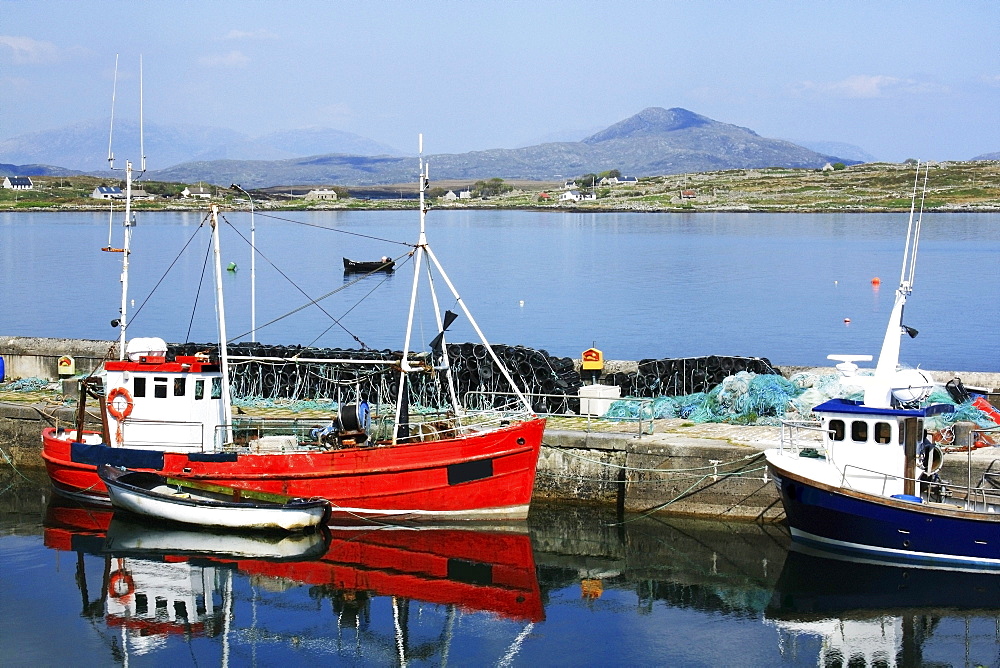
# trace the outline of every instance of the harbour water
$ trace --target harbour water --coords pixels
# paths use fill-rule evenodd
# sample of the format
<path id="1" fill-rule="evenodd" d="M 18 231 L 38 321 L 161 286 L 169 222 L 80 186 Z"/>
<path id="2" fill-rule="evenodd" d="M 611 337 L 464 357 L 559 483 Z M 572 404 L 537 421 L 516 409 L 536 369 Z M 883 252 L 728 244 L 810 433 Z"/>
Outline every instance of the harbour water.
<path id="1" fill-rule="evenodd" d="M 924 571 L 855 563 L 790 551 L 782 527 L 667 518 L 619 517 L 604 509 L 536 505 L 527 523 L 491 531 L 445 528 L 418 531 L 387 526 L 291 538 L 209 535 L 135 523 L 124 516 L 51 499 L 44 478 L 25 480 L 4 469 L 0 499 L 0 641 L 3 666 L 502 665 L 838 666 L 995 665 L 1000 658 L 1000 575 Z"/>
<path id="2" fill-rule="evenodd" d="M 823 666 L 996 665 L 1000 660 L 1000 574 L 938 572 L 847 561 L 791 550 L 784 527 L 617 515 L 609 508 L 534 505 L 527 524 L 490 529 L 381 527 L 286 539 L 177 532 L 53 500 L 43 472 L 15 472 L 3 464 L 0 475 L 0 665 L 520 665 Z M 571 356 L 596 343 L 612 360 L 715 354 L 765 356 L 777 364 L 825 365 L 828 352 L 877 354 L 899 272 L 906 215 L 546 214 L 530 212 L 440 211 L 429 216 L 431 245 L 491 339 Z M 413 212 L 327 212 L 256 215 L 258 340 L 269 343 L 356 347 L 356 334 L 371 348 L 399 348 L 411 274 L 403 256 L 393 276 L 344 277 L 341 258 L 400 257 L 415 236 Z M 0 213 L 0 335 L 111 339 L 118 307 L 120 256 L 97 250 L 109 244 L 107 215 L 88 213 Z M 997 283 L 1000 236 L 993 215 L 926 215 L 915 288 L 904 320 L 922 334 L 904 344 L 902 359 L 932 369 L 1000 371 L 993 340 L 998 305 L 987 296 Z M 200 213 L 150 213 L 138 215 L 132 260 L 131 336 L 161 336 L 170 341 L 215 340 L 208 277 L 200 287 L 207 256 L 203 238 L 191 242 L 199 251 L 174 261 L 204 219 Z M 224 262 L 239 265 L 225 276 L 229 332 L 238 340 L 250 337 L 249 214 L 225 213 Z M 331 299 L 278 320 L 309 300 L 335 291 Z M 355 302 L 382 282 L 387 289 L 375 301 Z M 452 342 L 474 338 L 456 322 Z M 120 225 L 114 225 L 111 245 L 120 245 Z"/>
<path id="3" fill-rule="evenodd" d="M 432 210 L 428 218 L 430 243 L 491 341 L 544 349 L 556 356 L 574 356 L 595 343 L 609 360 L 715 355 L 762 356 L 779 365 L 828 365 L 827 354 L 877 354 L 900 271 L 908 214 L 692 214 L 568 213 Z M 225 276 L 229 333 L 233 339 L 250 340 L 251 283 L 256 283 L 256 340 L 271 344 L 358 348 L 354 334 L 369 347 L 399 349 L 412 272 L 404 243 L 416 241 L 416 213 L 412 211 L 256 213 L 256 280 L 251 282 L 250 214 L 227 211 L 222 225 L 224 263 L 237 266 Z M 112 339 L 117 335 L 108 323 L 118 316 L 120 254 L 99 252 L 109 241 L 109 215 L 98 213 L 17 213 L 0 213 L 0 335 Z M 926 214 L 915 281 L 905 320 L 921 334 L 903 344 L 903 362 L 937 370 L 1000 371 L 1000 359 L 995 354 L 999 303 L 990 296 L 1000 280 L 1000 225 L 995 214 Z M 138 212 L 130 274 L 130 336 L 160 336 L 169 341 L 215 341 L 210 275 L 204 275 L 207 235 L 191 240 L 205 216 L 199 212 Z M 365 261 L 385 255 L 399 259 L 395 275 L 373 276 L 354 283 L 342 274 L 342 256 Z M 450 333 L 450 341 L 476 340 L 462 318 Z M 121 246 L 121 212 L 115 213 L 110 245 Z M 339 288 L 338 294 L 285 318 L 289 312 Z M 359 301 L 383 281 L 376 297 Z M 427 340 L 433 331 L 415 332 Z"/>

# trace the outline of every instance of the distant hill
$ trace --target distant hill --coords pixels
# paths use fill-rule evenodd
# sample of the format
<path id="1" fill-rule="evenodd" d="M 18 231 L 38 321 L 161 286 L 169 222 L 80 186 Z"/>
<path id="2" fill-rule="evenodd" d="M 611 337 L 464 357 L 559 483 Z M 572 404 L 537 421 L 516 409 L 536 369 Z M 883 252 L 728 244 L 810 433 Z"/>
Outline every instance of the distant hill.
<path id="1" fill-rule="evenodd" d="M 991 152 L 993 153 L 988 153 L 977 156 L 971 159 L 972 161 L 993 160 L 1000 160 L 1000 152 Z"/>
<path id="2" fill-rule="evenodd" d="M 839 158 L 863 163 L 878 162 L 878 159 L 860 147 L 849 143 L 829 141 L 811 141 L 789 140 L 794 143 L 820 153 L 837 156 Z"/>
<path id="3" fill-rule="evenodd" d="M 556 181 L 614 169 L 629 177 L 735 169 L 775 167 L 819 168 L 829 161 L 860 162 L 847 156 L 815 151 L 788 141 L 765 138 L 747 128 L 720 122 L 685 109 L 652 107 L 578 141 L 549 142 L 525 147 L 428 156 L 437 179 L 475 180 L 496 177 L 512 180 Z M 206 182 L 224 186 L 235 182 L 247 187 L 290 185 L 337 184 L 347 186 L 376 185 L 414 181 L 417 170 L 416 158 L 357 135 L 326 128 L 310 128 L 279 132 L 253 138 L 231 130 L 200 126 L 145 124 L 146 178 L 189 183 Z M 13 163 L 57 164 L 103 177 L 107 176 L 107 122 L 91 121 L 56 130 L 32 133 L 0 141 L 0 160 Z M 140 166 L 138 123 L 116 120 L 113 142 L 117 168 L 123 168 L 127 159 Z"/>
<path id="4" fill-rule="evenodd" d="M 746 168 L 783 167 L 819 168 L 831 160 L 853 164 L 859 161 L 816 152 L 784 140 L 764 138 L 749 129 L 717 121 L 684 109 L 650 108 L 577 142 L 554 142 L 514 149 L 495 149 L 458 154 L 429 155 L 434 176 L 439 179 L 480 179 L 496 177 L 508 179 L 557 180 L 614 169 L 629 177 Z M 245 186 L 263 187 L 281 184 L 317 184 L 370 185 L 414 181 L 417 170 L 415 157 L 330 154 L 276 161 L 212 161 L 182 164 L 150 174 L 150 178 L 188 182 L 205 181 L 226 185 L 235 181 Z"/>
<path id="5" fill-rule="evenodd" d="M 5 176 L 74 176 L 83 174 L 84 172 L 48 165 L 32 164 L 20 165 L 0 163 L 0 177 Z"/>
<path id="6" fill-rule="evenodd" d="M 254 138 L 229 129 L 181 124 L 160 124 L 145 122 L 143 130 L 148 169 L 162 169 L 182 163 L 221 160 L 277 160 L 326 153 L 346 153 L 364 155 L 403 155 L 399 150 L 354 134 L 326 128 L 309 128 L 278 132 Z M 90 173 L 107 171 L 109 121 L 105 119 L 87 121 L 57 129 L 28 133 L 0 141 L 0 158 L 3 162 L 56 164 Z M 116 158 L 115 167 L 124 168 L 126 160 L 131 160 L 138 169 L 140 161 L 140 136 L 138 123 L 128 119 L 115 120 L 113 147 Z"/>

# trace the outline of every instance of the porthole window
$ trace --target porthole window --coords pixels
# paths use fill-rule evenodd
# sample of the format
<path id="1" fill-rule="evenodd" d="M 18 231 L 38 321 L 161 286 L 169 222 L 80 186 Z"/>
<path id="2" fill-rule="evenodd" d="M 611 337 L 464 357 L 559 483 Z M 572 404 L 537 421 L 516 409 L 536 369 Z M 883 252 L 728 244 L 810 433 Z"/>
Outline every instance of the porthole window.
<path id="1" fill-rule="evenodd" d="M 837 419 L 829 421 L 828 427 L 831 440 L 836 441 L 840 441 L 844 440 L 845 434 L 845 425 L 843 420 Z"/>
<path id="2" fill-rule="evenodd" d="M 889 444 L 891 441 L 891 425 L 886 422 L 877 422 L 874 426 L 874 442 L 882 444 Z"/>
<path id="3" fill-rule="evenodd" d="M 851 429 L 852 440 L 858 442 L 866 442 L 868 439 L 868 423 L 864 421 L 853 421 Z"/>

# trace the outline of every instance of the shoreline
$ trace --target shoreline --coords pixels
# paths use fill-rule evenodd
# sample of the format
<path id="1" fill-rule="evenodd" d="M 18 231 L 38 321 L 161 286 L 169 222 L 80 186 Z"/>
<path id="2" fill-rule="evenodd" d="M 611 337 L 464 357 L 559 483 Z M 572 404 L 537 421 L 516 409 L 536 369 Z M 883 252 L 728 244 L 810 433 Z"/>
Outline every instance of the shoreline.
<path id="1" fill-rule="evenodd" d="M 908 208 L 861 207 L 856 208 L 798 207 L 769 208 L 765 207 L 655 207 L 624 204 L 617 206 L 598 205 L 594 206 L 562 205 L 542 206 L 492 205 L 458 205 L 447 204 L 429 207 L 430 211 L 466 210 L 487 211 L 519 211 L 560 214 L 601 213 L 652 213 L 703 214 L 727 213 L 734 214 L 889 214 L 910 213 Z M 373 206 L 333 206 L 329 205 L 313 206 L 258 206 L 254 208 L 255 212 L 293 212 L 298 211 L 321 212 L 325 211 L 336 212 L 354 211 L 365 212 L 406 211 L 417 210 L 418 206 L 415 202 L 411 205 Z M 107 206 L 71 205 L 27 207 L 7 207 L 0 205 L 0 213 L 60 213 L 83 212 L 107 213 Z M 976 213 L 1000 213 L 1000 205 L 970 205 L 933 208 L 925 208 L 924 213 L 947 214 Z M 184 206 L 167 205 L 152 207 L 133 207 L 133 212 L 205 212 L 208 204 Z M 222 202 L 217 202 L 223 210 L 249 212 L 251 207 Z"/>

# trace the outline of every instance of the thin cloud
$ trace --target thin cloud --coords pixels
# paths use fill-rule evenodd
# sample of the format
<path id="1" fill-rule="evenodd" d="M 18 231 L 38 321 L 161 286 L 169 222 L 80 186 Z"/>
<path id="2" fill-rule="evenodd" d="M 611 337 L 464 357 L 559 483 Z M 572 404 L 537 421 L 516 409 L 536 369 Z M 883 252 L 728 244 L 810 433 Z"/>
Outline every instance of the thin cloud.
<path id="1" fill-rule="evenodd" d="M 15 63 L 22 64 L 40 64 L 56 62 L 59 58 L 59 50 L 54 44 L 33 39 L 28 37 L 7 35 L 0 35 L 0 52 L 6 51 L 11 53 Z"/>
<path id="2" fill-rule="evenodd" d="M 199 59 L 199 63 L 208 67 L 235 68 L 241 68 L 246 66 L 250 63 L 250 59 L 246 55 L 239 51 L 233 51 L 223 54 L 204 56 Z"/>
<path id="3" fill-rule="evenodd" d="M 910 95 L 915 94 L 925 94 L 945 92 L 946 88 L 934 83 L 917 81 L 913 79 L 901 78 L 884 75 L 853 75 L 839 81 L 831 82 L 818 82 L 806 81 L 799 84 L 799 89 L 804 92 L 813 92 L 851 99 L 866 99 L 890 97 L 902 94 Z"/>
<path id="4" fill-rule="evenodd" d="M 278 35 L 265 29 L 253 31 L 247 31 L 232 29 L 221 38 L 227 40 L 271 40 L 278 39 Z"/>

